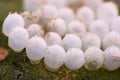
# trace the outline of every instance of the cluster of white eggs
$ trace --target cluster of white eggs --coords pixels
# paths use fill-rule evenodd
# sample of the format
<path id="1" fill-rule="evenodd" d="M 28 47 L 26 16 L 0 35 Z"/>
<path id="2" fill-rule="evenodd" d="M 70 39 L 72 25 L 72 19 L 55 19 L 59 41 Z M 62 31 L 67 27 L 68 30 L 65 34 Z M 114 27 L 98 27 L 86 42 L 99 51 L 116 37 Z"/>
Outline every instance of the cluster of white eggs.
<path id="1" fill-rule="evenodd" d="M 3 31 L 4 35 L 8 36 L 8 46 L 11 48 L 16 52 L 21 52 L 25 47 L 26 49 L 26 54 L 32 64 L 38 64 L 44 57 L 44 63 L 47 69 L 51 71 L 55 71 L 59 69 L 64 63 L 66 67 L 71 70 L 78 70 L 84 65 L 86 69 L 91 70 L 97 70 L 100 68 L 104 68 L 110 71 L 115 70 L 120 67 L 120 18 L 118 14 L 118 10 L 116 6 L 113 2 L 105 2 L 102 0 L 49 0 L 24 0 L 26 5 L 25 7 L 26 11 L 20 14 L 16 13 L 9 13 L 3 24 L 2 33 Z M 77 11 L 74 11 L 74 8 L 71 8 L 70 4 L 71 5 L 76 7 L 76 3 L 77 5 Z M 83 4 L 83 5 L 78 7 L 79 4 Z M 42 3 L 41 7 L 38 5 Z M 27 3 L 30 2 L 31 1 L 31 3 Z"/>

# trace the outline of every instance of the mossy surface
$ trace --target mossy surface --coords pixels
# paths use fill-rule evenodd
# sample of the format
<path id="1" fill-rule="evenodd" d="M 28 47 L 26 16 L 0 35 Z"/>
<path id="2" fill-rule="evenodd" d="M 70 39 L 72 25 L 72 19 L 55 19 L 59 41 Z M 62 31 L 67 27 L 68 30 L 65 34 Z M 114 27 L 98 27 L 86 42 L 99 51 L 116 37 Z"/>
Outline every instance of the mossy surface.
<path id="1" fill-rule="evenodd" d="M 7 58 L 4 61 L 0 62 L 0 80 L 120 80 L 120 69 L 115 70 L 110 72 L 103 69 L 100 69 L 96 71 L 89 71 L 84 68 L 84 67 L 79 70 L 75 71 L 71 71 L 65 68 L 65 66 L 62 66 L 59 70 L 58 72 L 51 72 L 47 71 L 44 65 L 43 60 L 42 60 L 40 64 L 36 65 L 32 65 L 26 56 L 25 49 L 24 51 L 20 53 L 16 53 L 9 48 L 7 42 L 8 44 L 7 38 L 2 33 L 2 24 L 5 17 L 6 16 L 7 16 L 9 11 L 13 12 L 16 11 L 22 11 L 22 8 L 20 7 L 22 3 L 21 0 L 0 0 L 0 47 L 7 48 L 9 50 L 9 54 Z"/>

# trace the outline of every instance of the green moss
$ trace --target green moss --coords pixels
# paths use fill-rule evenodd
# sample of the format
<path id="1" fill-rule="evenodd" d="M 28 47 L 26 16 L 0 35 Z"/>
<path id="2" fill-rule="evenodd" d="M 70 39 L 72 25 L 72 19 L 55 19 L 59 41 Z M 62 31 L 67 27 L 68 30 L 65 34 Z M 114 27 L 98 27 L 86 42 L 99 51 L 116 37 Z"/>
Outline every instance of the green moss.
<path id="1" fill-rule="evenodd" d="M 1 21 L 7 16 L 9 12 L 18 12 L 22 11 L 22 6 L 21 8 L 22 0 L 0 0 L 0 21 Z"/>
<path id="2" fill-rule="evenodd" d="M 5 61 L 1 62 L 0 63 L 0 80 L 120 80 L 120 69 L 119 69 L 115 71 L 110 72 L 103 69 L 101 69 L 97 71 L 89 71 L 84 68 L 84 67 L 79 70 L 75 71 L 71 71 L 65 68 L 65 66 L 62 66 L 58 72 L 51 72 L 47 71 L 43 63 L 43 59 L 40 64 L 36 65 L 33 65 L 31 64 L 26 56 L 25 49 L 24 51 L 20 53 L 16 53 L 9 48 L 7 44 L 7 37 L 4 36 L 1 31 L 2 27 L 3 19 L 7 16 L 9 11 L 13 11 L 11 12 L 18 11 L 22 11 L 22 7 L 20 7 L 21 3 L 22 3 L 21 0 L 0 0 L 0 9 L 3 11 L 0 11 L 0 47 L 3 47 L 8 49 L 9 50 L 9 54 Z M 14 6 L 12 9 L 10 7 L 8 10 L 9 4 L 14 4 L 15 8 Z"/>

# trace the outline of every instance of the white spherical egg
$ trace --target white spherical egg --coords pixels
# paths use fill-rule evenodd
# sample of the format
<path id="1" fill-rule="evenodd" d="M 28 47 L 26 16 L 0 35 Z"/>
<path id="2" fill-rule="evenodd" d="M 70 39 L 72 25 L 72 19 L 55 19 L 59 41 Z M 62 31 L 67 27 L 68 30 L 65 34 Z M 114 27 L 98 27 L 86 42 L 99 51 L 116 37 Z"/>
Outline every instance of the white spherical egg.
<path id="1" fill-rule="evenodd" d="M 29 35 L 26 29 L 25 29 L 21 27 L 17 27 L 13 29 L 10 33 L 8 39 L 8 44 L 10 48 L 11 48 L 16 52 L 20 52 L 25 48 L 27 43 L 29 39 Z"/>
<path id="2" fill-rule="evenodd" d="M 107 33 L 104 38 L 102 44 L 104 46 L 102 46 L 104 50 L 110 46 L 116 46 L 120 48 L 120 34 L 118 32 L 114 31 Z"/>
<path id="3" fill-rule="evenodd" d="M 80 8 L 79 8 L 76 15 L 77 19 L 81 21 L 87 26 L 89 27 L 91 23 L 95 18 L 95 16 L 94 12 L 90 7 L 84 6 Z"/>
<path id="4" fill-rule="evenodd" d="M 59 9 L 65 7 L 66 5 L 66 0 L 46 0 L 46 3 L 49 4 L 53 5 Z"/>
<path id="5" fill-rule="evenodd" d="M 33 25 L 30 25 L 28 29 L 27 29 L 30 36 L 30 37 L 34 37 L 36 35 L 42 37 L 44 36 L 44 31 L 42 27 L 40 25 L 36 24 L 31 24 Z"/>
<path id="6" fill-rule="evenodd" d="M 118 31 L 120 34 L 120 16 L 113 20 L 112 24 L 111 22 L 111 28 L 110 26 L 112 32 L 113 31 Z"/>
<path id="7" fill-rule="evenodd" d="M 71 48 L 73 49 L 69 49 L 66 54 L 65 64 L 68 69 L 73 70 L 78 70 L 79 69 L 84 65 L 85 61 L 85 57 L 83 51 L 77 48 Z"/>
<path id="8" fill-rule="evenodd" d="M 88 33 L 90 32 L 86 33 L 82 36 L 82 50 L 84 51 L 90 47 L 93 46 L 95 46 L 99 48 L 101 47 L 101 41 L 99 37 L 95 34 L 93 33 Z"/>
<path id="9" fill-rule="evenodd" d="M 64 49 L 60 46 L 56 45 L 53 45 L 49 47 L 48 48 L 45 55 L 44 59 L 44 63 L 47 69 L 51 71 L 55 71 L 59 69 L 63 64 L 64 63 L 66 54 Z"/>
<path id="10" fill-rule="evenodd" d="M 67 52 L 68 49 L 75 48 L 81 48 L 82 45 L 81 40 L 77 35 L 73 34 L 66 34 L 62 41 L 62 45 L 63 47 Z"/>
<path id="11" fill-rule="evenodd" d="M 27 28 L 31 25 L 33 24 L 37 24 L 39 21 L 38 13 L 37 15 L 35 12 L 29 11 L 23 11 L 25 12 L 21 13 L 21 15 L 24 19 L 25 23 L 25 28 Z"/>
<path id="12" fill-rule="evenodd" d="M 86 6 L 90 7 L 94 10 L 98 10 L 97 9 L 103 2 L 103 0 L 83 0 L 83 4 Z"/>
<path id="13" fill-rule="evenodd" d="M 58 11 L 56 7 L 55 6 L 46 4 L 47 5 L 45 5 L 40 9 L 36 10 L 36 14 L 39 16 L 39 20 L 41 21 L 39 21 L 42 26 L 45 27 L 43 26 L 47 25 L 47 23 L 53 19 L 57 18 L 58 16 Z"/>
<path id="14" fill-rule="evenodd" d="M 102 6 L 101 4 L 97 11 L 97 18 L 102 20 L 108 23 L 108 24 L 112 24 L 111 23 L 118 15 L 118 10 L 116 6 L 113 2 L 105 2 L 107 3 L 103 3 Z"/>
<path id="15" fill-rule="evenodd" d="M 66 24 L 64 20 L 60 18 L 56 18 L 58 19 L 54 19 L 49 22 L 46 28 L 47 31 L 52 31 L 57 33 L 61 36 L 63 37 L 65 35 L 66 31 Z"/>
<path id="16" fill-rule="evenodd" d="M 97 21 L 93 21 L 90 26 L 89 31 L 96 34 L 96 35 L 100 37 L 100 39 L 103 39 L 106 34 L 108 33 L 110 28 L 107 23 L 101 20 L 95 20 Z"/>
<path id="17" fill-rule="evenodd" d="M 83 35 L 86 31 L 86 26 L 84 24 L 77 20 L 76 20 L 72 21 L 72 22 L 68 24 L 67 31 L 67 33 L 72 34 L 72 33 L 78 35 L 79 36 Z"/>
<path id="18" fill-rule="evenodd" d="M 43 57 L 44 57 L 46 48 L 47 48 L 47 45 L 44 39 L 37 36 L 33 36 L 35 37 L 30 38 L 30 41 L 29 39 L 27 46 L 26 44 L 26 49 L 27 57 L 30 59 L 31 63 L 36 64 L 38 64 Z"/>
<path id="19" fill-rule="evenodd" d="M 74 20 L 75 19 L 75 15 L 72 9 L 65 7 L 63 8 L 61 8 L 58 12 L 60 18 L 64 19 L 67 24 Z"/>
<path id="20" fill-rule="evenodd" d="M 102 67 L 104 60 L 104 55 L 103 57 L 104 52 L 98 48 L 96 47 L 89 47 L 85 52 L 85 68 L 89 70 L 97 70 L 101 67 Z"/>
<path id="21" fill-rule="evenodd" d="M 58 33 L 52 32 L 50 32 L 46 34 L 45 37 L 46 42 L 48 46 L 55 45 L 55 44 L 60 45 L 61 45 L 62 41 L 61 37 Z"/>
<path id="22" fill-rule="evenodd" d="M 114 46 L 111 46 L 109 47 L 105 50 L 104 57 L 105 58 L 103 67 L 108 70 L 111 71 L 118 69 L 120 66 L 120 49 L 118 47 Z"/>
<path id="23" fill-rule="evenodd" d="M 4 35 L 8 36 L 10 34 L 11 30 L 15 28 L 16 27 L 24 27 L 25 23 L 23 17 L 20 15 L 16 13 L 12 13 L 14 14 L 9 14 L 5 19 L 3 23 L 2 31 Z"/>

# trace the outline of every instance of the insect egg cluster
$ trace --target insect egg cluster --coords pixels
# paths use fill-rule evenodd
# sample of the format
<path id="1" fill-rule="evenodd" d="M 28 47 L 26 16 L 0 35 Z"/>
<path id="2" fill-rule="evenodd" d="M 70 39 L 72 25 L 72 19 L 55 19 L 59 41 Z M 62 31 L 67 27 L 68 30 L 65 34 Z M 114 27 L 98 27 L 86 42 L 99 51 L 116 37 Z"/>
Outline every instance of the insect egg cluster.
<path id="1" fill-rule="evenodd" d="M 38 64 L 42 61 L 44 61 L 44 64 L 46 68 L 50 71 L 55 71 L 59 70 L 61 66 L 65 65 L 67 69 L 73 70 L 77 70 L 83 67 L 83 66 L 88 70 L 93 70 L 91 71 L 97 70 L 101 68 L 103 68 L 110 71 L 118 69 L 120 66 L 120 17 L 118 14 L 118 10 L 116 4 L 112 2 L 106 2 L 102 0 L 24 0 L 24 9 L 25 11 L 19 14 L 18 12 L 8 14 L 3 23 L 2 30 L 3 34 L 8 37 L 8 46 L 13 50 L 18 53 L 19 53 L 25 49 L 26 53 L 26 55 L 32 64 Z"/>

